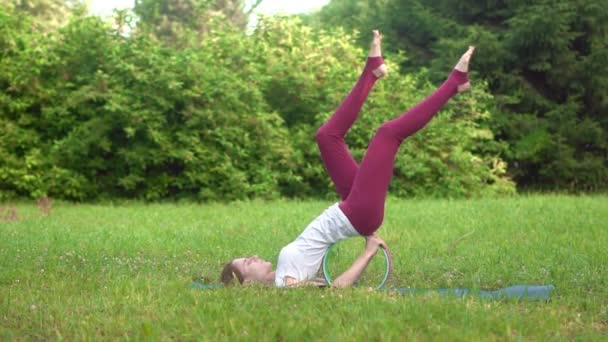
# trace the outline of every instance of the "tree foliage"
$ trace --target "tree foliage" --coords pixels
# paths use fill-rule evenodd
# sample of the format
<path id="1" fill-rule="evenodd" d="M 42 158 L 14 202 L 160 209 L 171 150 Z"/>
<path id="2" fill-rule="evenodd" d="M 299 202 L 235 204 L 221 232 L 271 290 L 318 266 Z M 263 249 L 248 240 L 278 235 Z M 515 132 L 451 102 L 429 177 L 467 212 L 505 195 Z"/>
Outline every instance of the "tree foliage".
<path id="1" fill-rule="evenodd" d="M 308 189 L 297 189 L 301 192 L 320 193 L 317 184 L 325 184 L 325 193 L 334 194 L 333 188 L 318 157 L 318 150 L 312 138 L 317 128 L 326 121 L 351 88 L 362 68 L 362 57 L 366 54 L 352 44 L 356 38 L 341 30 L 317 31 L 303 25 L 297 20 L 281 20 L 265 19 L 254 35 L 259 43 L 257 49 L 269 57 L 267 95 L 268 100 L 280 113 L 295 135 L 296 152 L 303 155 L 296 160 L 305 162 L 299 168 L 310 184 Z M 514 184 L 505 176 L 506 164 L 496 156 L 502 147 L 494 141 L 494 137 L 488 126 L 490 96 L 480 87 L 472 94 L 458 98 L 449 106 L 427 128 L 404 143 L 397 161 L 394 179 L 392 183 L 392 193 L 403 196 L 468 196 L 495 193 L 512 193 Z M 380 124 L 401 114 L 431 93 L 435 86 L 425 83 L 423 87 L 419 87 L 419 80 L 426 78 L 421 75 L 407 76 L 392 75 L 378 82 L 366 103 L 359 118 L 347 136 L 347 142 L 357 161 L 363 157 L 369 141 Z M 395 55 L 388 63 L 393 67 L 401 58 Z"/>
<path id="2" fill-rule="evenodd" d="M 126 37 L 117 29 L 95 17 L 74 16 L 62 29 L 48 33 L 41 33 L 31 28 L 31 19 L 16 16 L 5 8 L 0 16 L 0 196 L 48 196 L 73 200 L 88 200 L 110 198 L 229 200 L 257 197 L 270 198 L 281 196 L 336 196 L 321 163 L 314 141 L 315 130 L 328 117 L 350 89 L 362 66 L 365 53 L 354 44 L 356 38 L 340 29 L 314 30 L 293 18 L 265 18 L 253 34 L 248 35 L 221 14 L 211 19 L 203 40 L 196 29 L 185 29 L 171 44 L 143 30 Z M 497 155 L 502 148 L 494 139 L 488 125 L 491 114 L 491 96 L 480 86 L 473 94 L 461 97 L 421 134 L 405 144 L 397 166 L 393 191 L 397 195 L 475 196 L 491 193 L 511 193 L 514 185 L 505 175 L 505 164 Z M 357 124 L 348 138 L 356 158 L 361 157 L 372 134 L 380 123 L 399 114 L 431 92 L 431 85 L 420 81 L 427 78 L 423 73 L 402 77 L 396 74 L 379 83 Z M 393 63 L 403 61 L 397 55 Z"/>
<path id="3" fill-rule="evenodd" d="M 174 44 L 189 33 L 194 32 L 198 33 L 198 37 L 204 37 L 213 29 L 214 23 L 218 23 L 218 18 L 228 21 L 235 27 L 245 31 L 249 14 L 259 5 L 261 1 L 254 3 L 247 9 L 244 0 L 135 0 L 134 11 L 139 20 L 138 29 L 142 31 L 150 33 L 155 37 L 167 43 Z"/>
<path id="4" fill-rule="evenodd" d="M 86 8 L 80 0 L 0 0 L 0 6 L 10 10 L 17 15 L 26 15 L 31 16 L 37 20 L 30 23 L 35 25 L 37 29 L 44 31 L 51 31 L 64 25 L 68 21 L 70 16 L 74 10 L 82 11 Z"/>
<path id="5" fill-rule="evenodd" d="M 226 39 L 220 37 L 206 45 L 176 50 L 156 43 L 144 36 L 124 39 L 97 18 L 91 17 L 72 21 L 41 49 L 41 40 L 23 38 L 27 46 L 19 52 L 14 64 L 5 68 L 14 70 L 12 77 L 5 82 L 14 92 L 2 102 L 3 120 L 7 128 L 3 130 L 3 152 L 11 157 L 2 161 L 3 188 L 19 194 L 37 195 L 44 194 L 62 198 L 80 199 L 115 196 L 154 199 L 185 195 L 202 199 L 227 199 L 258 196 L 277 196 L 280 177 L 275 177 L 273 169 L 281 167 L 288 152 L 281 143 L 285 134 L 279 117 L 267 111 L 262 97 L 249 79 L 250 69 L 228 61 L 239 59 L 246 48 L 229 29 L 222 32 Z M 22 146 L 16 152 L 13 138 Z"/>
<path id="6" fill-rule="evenodd" d="M 487 81 L 496 100 L 497 108 L 491 124 L 498 138 L 508 144 L 502 155 L 509 162 L 511 175 L 524 187 L 552 189 L 587 190 L 607 189 L 608 183 L 608 69 L 603 65 L 608 58 L 608 7 L 603 0 L 490 1 L 485 0 L 464 2 L 449 0 L 392 0 L 370 1 L 333 0 L 321 12 L 305 19 L 310 23 L 322 27 L 342 26 L 349 30 L 377 26 L 385 32 L 388 49 L 406 52 L 408 59 L 401 64 L 404 69 L 410 71 L 425 66 L 430 67 L 432 80 L 437 80 L 445 73 L 445 69 L 471 42 L 478 47 L 472 66 L 480 77 Z"/>

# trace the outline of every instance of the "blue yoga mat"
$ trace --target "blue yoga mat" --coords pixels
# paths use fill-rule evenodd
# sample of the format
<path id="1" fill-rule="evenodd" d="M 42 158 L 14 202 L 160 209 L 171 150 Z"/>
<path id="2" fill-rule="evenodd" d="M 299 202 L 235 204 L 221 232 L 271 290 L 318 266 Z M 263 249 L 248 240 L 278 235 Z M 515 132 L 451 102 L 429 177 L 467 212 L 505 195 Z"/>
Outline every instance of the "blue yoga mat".
<path id="1" fill-rule="evenodd" d="M 398 292 L 404 295 L 422 295 L 435 293 L 442 296 L 452 296 L 461 298 L 469 296 L 495 300 L 509 299 L 532 300 L 542 300 L 547 301 L 550 299 L 551 293 L 555 290 L 555 286 L 551 285 L 515 285 L 496 290 L 476 290 L 463 288 L 447 289 L 424 289 L 402 288 L 386 288 L 379 291 L 391 291 Z M 201 290 L 223 288 L 222 284 L 204 284 L 199 281 L 194 281 L 190 288 Z"/>
<path id="2" fill-rule="evenodd" d="M 549 300 L 552 292 L 555 290 L 555 286 L 551 285 L 515 285 L 496 290 L 475 290 L 463 288 L 449 289 L 423 289 L 401 288 L 395 288 L 387 289 L 387 291 L 396 291 L 405 295 L 416 295 L 434 293 L 444 296 L 454 296 L 458 298 L 462 298 L 468 296 L 474 296 L 487 299 L 514 299 L 537 300 Z"/>

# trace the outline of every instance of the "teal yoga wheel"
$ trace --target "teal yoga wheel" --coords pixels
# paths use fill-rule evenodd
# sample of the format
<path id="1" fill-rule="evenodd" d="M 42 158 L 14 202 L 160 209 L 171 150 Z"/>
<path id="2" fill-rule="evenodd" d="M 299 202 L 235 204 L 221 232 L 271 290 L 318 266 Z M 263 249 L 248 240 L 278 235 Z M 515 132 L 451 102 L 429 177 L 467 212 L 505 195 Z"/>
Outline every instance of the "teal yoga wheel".
<path id="1" fill-rule="evenodd" d="M 371 287 L 375 289 L 380 289 L 384 287 L 392 272 L 392 260 L 389 248 L 381 247 L 380 250 L 374 257 L 358 281 L 354 286 L 364 286 Z M 353 250 L 341 251 L 343 242 L 332 244 L 327 250 L 324 255 L 322 265 L 324 278 L 330 287 L 333 279 L 333 278 L 346 270 L 354 261 L 357 255 L 353 253 L 354 248 L 349 248 Z M 338 268 L 336 259 L 340 259 L 341 267 Z M 357 249 L 358 254 L 361 249 Z M 361 281 L 363 277 L 365 282 Z"/>

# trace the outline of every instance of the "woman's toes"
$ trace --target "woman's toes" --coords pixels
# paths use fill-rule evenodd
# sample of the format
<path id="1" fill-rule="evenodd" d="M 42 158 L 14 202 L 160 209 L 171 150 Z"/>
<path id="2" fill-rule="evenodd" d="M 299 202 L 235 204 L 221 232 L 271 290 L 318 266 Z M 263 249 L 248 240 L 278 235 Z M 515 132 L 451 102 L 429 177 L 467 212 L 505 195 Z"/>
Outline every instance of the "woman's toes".
<path id="1" fill-rule="evenodd" d="M 373 33 L 373 37 L 374 41 L 379 40 L 383 39 L 382 38 L 382 36 L 378 30 L 374 30 L 372 31 Z"/>

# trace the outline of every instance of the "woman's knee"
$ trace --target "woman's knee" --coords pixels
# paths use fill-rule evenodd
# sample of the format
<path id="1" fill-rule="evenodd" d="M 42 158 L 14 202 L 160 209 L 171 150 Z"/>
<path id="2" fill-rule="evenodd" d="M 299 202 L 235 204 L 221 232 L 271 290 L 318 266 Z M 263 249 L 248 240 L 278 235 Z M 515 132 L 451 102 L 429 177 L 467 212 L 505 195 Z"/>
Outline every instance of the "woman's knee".
<path id="1" fill-rule="evenodd" d="M 378 136 L 386 138 L 397 139 L 397 135 L 394 130 L 390 121 L 382 124 L 376 131 L 375 136 Z"/>
<path id="2" fill-rule="evenodd" d="M 315 137 L 316 142 L 319 143 L 324 140 L 327 134 L 325 131 L 324 127 L 320 127 L 316 132 Z"/>
<path id="3" fill-rule="evenodd" d="M 327 131 L 327 130 L 323 125 L 322 127 L 318 129 L 315 135 L 315 139 L 318 145 L 321 145 L 329 143 L 334 140 L 339 138 Z"/>

